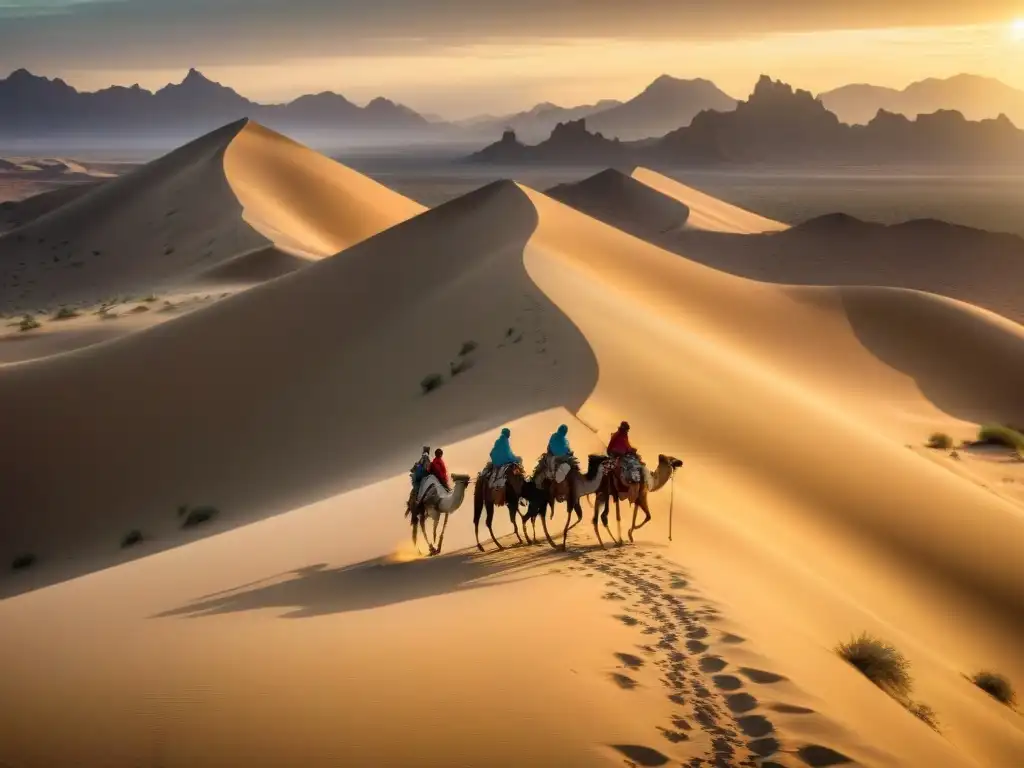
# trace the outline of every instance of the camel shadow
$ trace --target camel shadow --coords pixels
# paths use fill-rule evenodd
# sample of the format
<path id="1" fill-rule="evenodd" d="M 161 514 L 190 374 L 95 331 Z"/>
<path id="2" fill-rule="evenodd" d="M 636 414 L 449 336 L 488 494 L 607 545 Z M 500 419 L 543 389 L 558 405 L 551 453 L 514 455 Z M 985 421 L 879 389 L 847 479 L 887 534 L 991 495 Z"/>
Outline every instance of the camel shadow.
<path id="1" fill-rule="evenodd" d="M 520 581 L 542 575 L 537 567 L 551 561 L 554 552 L 546 548 L 517 548 L 484 555 L 468 550 L 438 557 L 401 562 L 386 556 L 338 568 L 317 564 L 228 590 L 201 597 L 186 605 L 157 614 L 151 618 L 198 618 L 272 608 L 288 610 L 280 618 L 305 618 L 372 609 L 419 599 Z"/>

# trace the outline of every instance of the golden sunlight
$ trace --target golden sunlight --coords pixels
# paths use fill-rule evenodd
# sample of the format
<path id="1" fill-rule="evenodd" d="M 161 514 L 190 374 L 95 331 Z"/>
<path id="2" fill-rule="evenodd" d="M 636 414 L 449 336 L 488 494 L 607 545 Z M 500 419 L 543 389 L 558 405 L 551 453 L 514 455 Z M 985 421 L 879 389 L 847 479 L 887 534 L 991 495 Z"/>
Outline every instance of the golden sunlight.
<path id="1" fill-rule="evenodd" d="M 1011 33 L 1014 40 L 1020 41 L 1024 41 L 1024 18 L 1017 18 L 1011 22 Z"/>

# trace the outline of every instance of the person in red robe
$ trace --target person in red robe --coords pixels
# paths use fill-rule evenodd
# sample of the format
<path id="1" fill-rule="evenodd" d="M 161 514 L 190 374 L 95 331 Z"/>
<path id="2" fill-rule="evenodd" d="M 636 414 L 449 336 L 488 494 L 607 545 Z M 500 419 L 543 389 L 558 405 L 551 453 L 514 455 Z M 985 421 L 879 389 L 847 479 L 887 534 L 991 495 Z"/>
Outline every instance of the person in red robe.
<path id="1" fill-rule="evenodd" d="M 629 441 L 628 434 L 630 426 L 627 422 L 623 421 L 616 432 L 612 435 L 607 448 L 607 452 L 609 456 L 618 457 L 629 455 L 636 455 L 636 450 L 631 445 Z"/>
<path id="2" fill-rule="evenodd" d="M 439 448 L 435 450 L 434 458 L 431 462 L 430 467 L 430 473 L 436 477 L 446 490 L 451 491 L 448 473 L 443 457 L 443 450 Z"/>

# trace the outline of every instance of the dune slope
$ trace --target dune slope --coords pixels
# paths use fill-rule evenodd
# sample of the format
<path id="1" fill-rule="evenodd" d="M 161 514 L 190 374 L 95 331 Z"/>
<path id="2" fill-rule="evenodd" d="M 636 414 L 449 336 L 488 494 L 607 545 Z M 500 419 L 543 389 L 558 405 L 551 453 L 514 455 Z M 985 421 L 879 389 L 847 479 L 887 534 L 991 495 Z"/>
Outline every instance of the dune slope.
<path id="1" fill-rule="evenodd" d="M 341 253 L 172 322 L 91 349 L 0 370 L 0 399 L 12 408 L 0 459 L 0 508 L 33 511 L 0 517 L 2 556 L 37 552 L 38 566 L 0 581 L 9 598 L 0 603 L 0 678 L 12 681 L 20 706 L 0 724 L 0 742 L 21 762 L 137 764 L 143 754 L 210 767 L 239 756 L 252 766 L 355 764 L 666 765 L 700 760 L 721 765 L 1016 766 L 1024 744 L 1022 719 L 981 694 L 962 676 L 988 666 L 1024 682 L 1018 639 L 1024 631 L 1024 516 L 1019 502 L 907 447 L 936 429 L 962 430 L 975 418 L 1024 418 L 1024 327 L 959 302 L 901 289 L 780 287 L 728 275 L 655 247 L 527 188 L 501 181 L 397 225 Z M 572 533 L 570 555 L 526 548 L 482 556 L 465 551 L 416 562 L 399 511 L 409 486 L 404 471 L 422 444 L 444 445 L 452 472 L 482 466 L 498 426 L 511 422 L 514 448 L 531 463 L 554 426 L 566 422 L 577 454 L 597 450 L 623 417 L 647 461 L 664 452 L 687 460 L 672 486 L 652 495 L 654 518 L 633 549 L 595 550 L 589 521 Z M 833 654 L 835 644 L 865 629 L 896 644 L 913 664 L 916 699 L 936 708 L 942 733 L 931 729 Z M 36 592 L 23 591 L 117 561 L 111 553 L 127 528 L 143 526 L 154 539 L 145 552 L 185 545 Z M 191 544 L 173 515 L 180 503 L 215 504 L 224 511 L 212 537 Z M 466 340 L 478 343 L 469 367 L 426 396 L 418 388 L 424 375 L 447 372 Z M 451 520 L 446 550 L 473 543 L 466 506 Z M 747 213 L 710 204 L 720 230 L 752 228 Z M 42 726 L 66 723 L 64 741 L 40 738 Z M 290 513 L 232 530 L 233 525 L 291 509 Z M 65 637 L 83 638 L 78 653 L 66 652 Z M 671 503 L 675 540 L 663 540 Z M 56 695 L 72 678 L 80 697 Z"/>
<path id="2" fill-rule="evenodd" d="M 123 176 L 110 180 L 42 215 L 0 239 L 0 310 L 20 311 L 102 301 L 119 295 L 162 291 L 201 281 L 204 274 L 246 253 L 270 246 L 307 260 L 332 254 L 421 211 L 422 207 L 331 160 L 254 123 L 243 121 L 225 126 Z"/>

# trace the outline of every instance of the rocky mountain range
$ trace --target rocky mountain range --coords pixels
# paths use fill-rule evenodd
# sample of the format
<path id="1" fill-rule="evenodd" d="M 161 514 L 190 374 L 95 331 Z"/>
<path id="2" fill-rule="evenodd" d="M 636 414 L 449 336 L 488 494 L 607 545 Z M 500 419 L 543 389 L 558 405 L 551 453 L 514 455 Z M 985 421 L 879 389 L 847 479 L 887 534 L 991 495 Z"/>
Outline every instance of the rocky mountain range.
<path id="1" fill-rule="evenodd" d="M 762 76 L 749 99 L 729 111 L 704 110 L 689 123 L 655 141 L 623 142 L 588 130 L 589 118 L 558 125 L 548 139 L 536 145 L 525 145 L 511 130 L 498 142 L 467 158 L 472 162 L 511 164 L 533 163 L 619 166 L 633 164 L 664 166 L 681 165 L 775 163 L 931 163 L 960 164 L 1024 162 L 1024 134 L 1006 117 L 971 122 L 958 112 L 946 110 L 912 118 L 880 110 L 867 125 L 846 125 L 813 94 Z"/>

